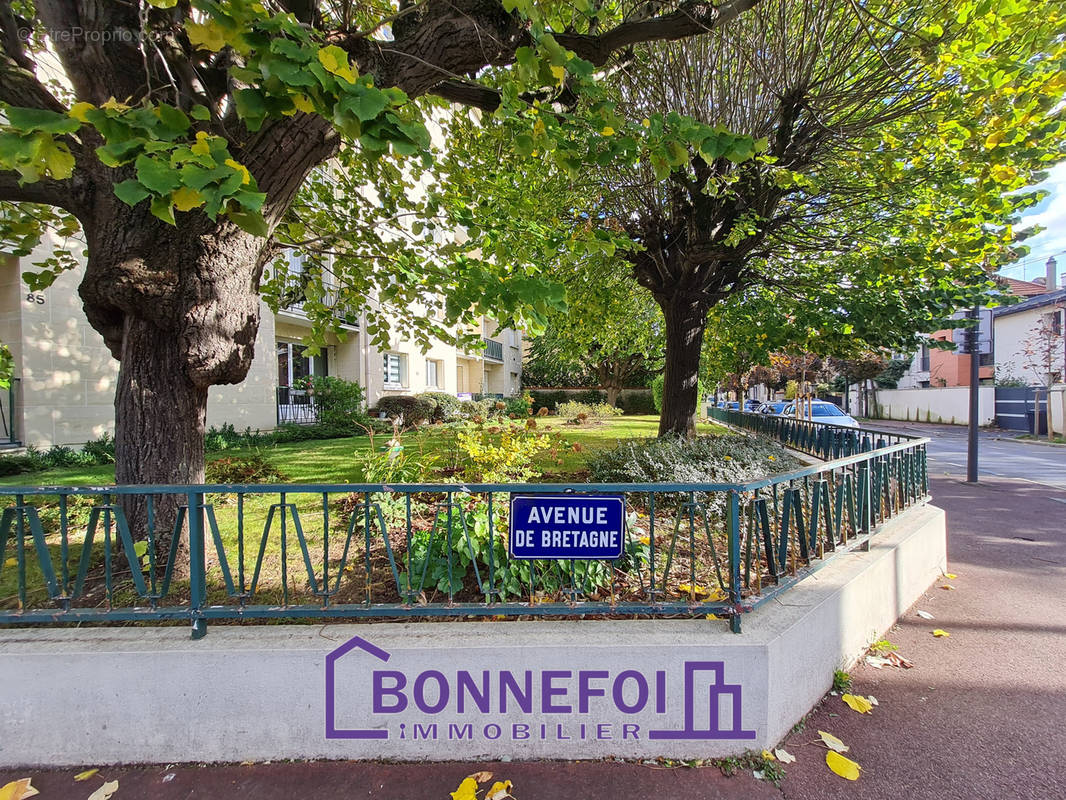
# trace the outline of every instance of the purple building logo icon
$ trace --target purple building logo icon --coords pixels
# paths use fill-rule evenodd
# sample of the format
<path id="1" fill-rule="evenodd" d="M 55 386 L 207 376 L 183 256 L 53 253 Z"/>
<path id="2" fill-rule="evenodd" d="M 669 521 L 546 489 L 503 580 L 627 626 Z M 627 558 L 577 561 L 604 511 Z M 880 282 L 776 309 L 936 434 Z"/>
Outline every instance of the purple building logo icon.
<path id="1" fill-rule="evenodd" d="M 685 661 L 684 666 L 684 722 L 682 730 L 648 730 L 648 738 L 655 740 L 755 739 L 755 730 L 744 730 L 741 721 L 741 686 L 726 684 L 724 676 L 724 661 Z M 697 683 L 697 673 L 712 673 L 711 682 L 704 687 L 708 690 L 707 706 L 701 711 L 697 706 L 702 696 L 702 685 Z M 723 698 L 731 700 L 731 724 L 724 730 L 720 724 L 720 705 Z M 698 727 L 700 718 L 706 720 L 706 727 Z"/>

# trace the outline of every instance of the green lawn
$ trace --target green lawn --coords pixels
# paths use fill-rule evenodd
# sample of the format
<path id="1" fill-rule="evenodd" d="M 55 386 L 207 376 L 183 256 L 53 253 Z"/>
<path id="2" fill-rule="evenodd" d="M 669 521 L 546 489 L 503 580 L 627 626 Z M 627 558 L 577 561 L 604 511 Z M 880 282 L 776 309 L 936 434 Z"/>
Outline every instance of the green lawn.
<path id="1" fill-rule="evenodd" d="M 333 483 L 358 482 L 361 475 L 352 455 L 368 450 L 371 440 L 365 436 L 351 438 L 285 443 L 258 450 L 293 483 Z M 538 419 L 538 429 L 561 433 L 567 446 L 558 453 L 563 464 L 556 464 L 548 453 L 541 453 L 535 461 L 544 472 L 562 477 L 583 472 L 588 456 L 613 447 L 621 439 L 655 437 L 658 429 L 658 418 L 654 416 L 624 416 L 596 425 L 570 426 L 553 417 Z M 107 466 L 61 468 L 0 478 L 0 486 L 61 486 L 108 485 L 114 482 L 114 468 Z M 431 426 L 405 434 L 402 439 L 408 457 L 435 460 L 437 466 L 442 467 L 454 461 L 454 431 L 440 426 Z M 256 451 L 248 449 L 232 449 L 208 454 L 207 460 L 247 457 Z M 712 423 L 699 425 L 700 434 L 725 433 L 725 428 Z M 383 449 L 390 436 L 378 433 L 374 438 L 376 448 Z M 580 452 L 573 451 L 574 443 L 580 446 Z"/>

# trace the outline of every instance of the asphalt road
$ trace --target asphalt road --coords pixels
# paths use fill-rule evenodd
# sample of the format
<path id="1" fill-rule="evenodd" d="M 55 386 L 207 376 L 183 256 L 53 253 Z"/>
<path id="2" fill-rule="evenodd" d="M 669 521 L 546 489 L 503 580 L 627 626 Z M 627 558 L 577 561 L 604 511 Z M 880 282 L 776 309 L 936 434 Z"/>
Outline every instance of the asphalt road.
<path id="1" fill-rule="evenodd" d="M 1009 441 L 1010 433 L 981 431 L 979 435 L 978 477 L 990 477 L 1019 479 L 1058 489 L 1066 489 L 1066 446 L 1044 446 L 1023 441 Z M 904 432 L 929 437 L 931 441 L 928 448 L 930 477 L 965 477 L 967 461 L 967 429 L 962 426 L 910 423 L 877 420 L 862 424 L 863 427 Z"/>

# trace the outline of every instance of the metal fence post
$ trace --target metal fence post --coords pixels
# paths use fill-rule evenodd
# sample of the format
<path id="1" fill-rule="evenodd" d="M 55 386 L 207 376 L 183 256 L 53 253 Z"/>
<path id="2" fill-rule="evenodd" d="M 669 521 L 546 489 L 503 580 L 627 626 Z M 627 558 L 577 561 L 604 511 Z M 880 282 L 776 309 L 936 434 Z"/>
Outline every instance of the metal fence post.
<path id="1" fill-rule="evenodd" d="M 741 627 L 740 606 L 741 602 L 740 527 L 740 516 L 739 495 L 736 490 L 729 490 L 729 533 L 730 599 L 733 609 L 730 618 L 730 628 L 735 633 L 741 633 Z"/>
<path id="2" fill-rule="evenodd" d="M 206 601 L 206 572 L 202 514 L 203 494 L 199 492 L 189 492 L 187 496 L 188 510 L 190 574 L 190 614 L 192 626 L 191 638 L 195 640 L 205 637 L 207 630 L 207 621 L 199 615 Z"/>

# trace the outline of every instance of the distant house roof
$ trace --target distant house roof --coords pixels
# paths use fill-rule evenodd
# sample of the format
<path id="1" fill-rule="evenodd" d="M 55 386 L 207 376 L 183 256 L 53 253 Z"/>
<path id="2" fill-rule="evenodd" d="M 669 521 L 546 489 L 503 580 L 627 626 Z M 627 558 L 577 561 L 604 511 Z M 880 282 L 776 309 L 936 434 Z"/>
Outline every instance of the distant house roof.
<path id="1" fill-rule="evenodd" d="M 1047 290 L 1043 284 L 1001 276 L 999 281 L 1010 294 L 1021 297 L 1029 297 L 1048 293 Z"/>
<path id="2" fill-rule="evenodd" d="M 1013 305 L 993 308 L 993 316 L 997 318 L 1047 306 L 1053 306 L 1066 303 L 1066 289 L 1059 289 L 1054 291 L 1035 295 L 1019 303 Z"/>

